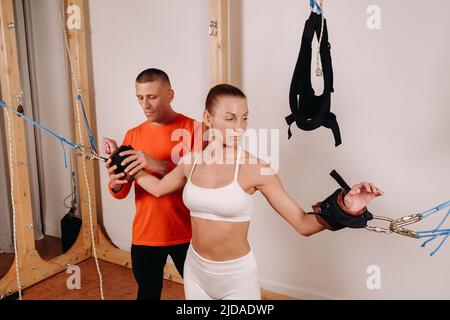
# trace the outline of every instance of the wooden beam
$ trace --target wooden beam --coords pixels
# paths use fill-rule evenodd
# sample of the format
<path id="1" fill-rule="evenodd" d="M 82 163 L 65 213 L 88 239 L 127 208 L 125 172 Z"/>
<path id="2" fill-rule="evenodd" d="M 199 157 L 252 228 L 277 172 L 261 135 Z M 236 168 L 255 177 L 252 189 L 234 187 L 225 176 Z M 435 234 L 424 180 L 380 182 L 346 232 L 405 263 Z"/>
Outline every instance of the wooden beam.
<path id="1" fill-rule="evenodd" d="M 113 248 L 108 246 L 100 245 L 98 245 L 97 248 L 98 258 L 105 261 L 128 268 L 132 268 L 131 256 L 129 252 L 124 251 L 117 248 Z"/>
<path id="2" fill-rule="evenodd" d="M 22 285 L 22 289 L 28 288 L 61 272 L 65 271 L 68 265 L 74 265 L 91 258 L 92 254 L 91 247 L 84 247 L 83 234 L 81 231 L 78 239 L 68 252 L 49 261 L 45 261 L 39 256 L 39 252 L 35 249 L 29 249 L 23 258 L 19 260 L 19 272 Z M 5 276 L 0 281 L 0 298 L 9 296 L 18 291 L 16 279 L 16 270 L 14 264 Z M 24 240 L 19 238 L 18 238 L 18 243 Z"/>
<path id="3" fill-rule="evenodd" d="M 73 67 L 75 72 L 75 81 L 72 81 L 72 89 L 73 103 L 76 104 L 77 89 L 81 90 L 82 95 L 87 118 L 91 126 L 91 130 L 95 132 L 95 106 L 94 102 L 92 69 L 88 4 L 88 0 L 65 0 L 66 20 L 66 28 L 68 35 L 69 49 Z M 98 181 L 98 163 L 93 161 L 85 161 L 80 158 L 77 161 L 78 182 L 80 193 L 84 240 L 86 244 L 91 244 L 88 203 L 88 195 L 84 175 L 83 165 L 86 165 L 87 172 L 89 179 L 94 228 L 98 257 L 103 260 L 127 267 L 131 267 L 131 261 L 130 254 L 115 247 L 99 226 L 97 216 L 99 209 L 96 199 L 99 194 L 97 189 Z M 79 129 L 81 124 L 83 138 L 83 144 L 87 145 L 89 142 L 87 134 L 84 128 L 84 124 L 79 122 L 77 110 L 74 110 L 76 144 L 81 144 L 81 140 L 79 137 Z"/>
<path id="4" fill-rule="evenodd" d="M 91 248 L 88 240 L 87 228 L 83 229 L 76 242 L 67 253 L 49 261 L 44 261 L 39 255 L 35 247 L 30 189 L 29 170 L 27 162 L 27 154 L 24 125 L 24 120 L 9 111 L 4 110 L 5 129 L 9 128 L 8 115 L 11 122 L 12 153 L 10 153 L 8 142 L 8 155 L 12 156 L 12 162 L 8 161 L 13 169 L 9 172 L 14 179 L 14 189 L 13 200 L 16 210 L 17 257 L 22 290 L 27 288 L 64 270 L 67 265 L 78 263 L 91 257 Z M 0 0 L 0 78 L 1 98 L 10 106 L 17 107 L 16 95 L 23 91 L 20 82 L 20 75 L 13 3 L 12 0 Z M 0 281 L 0 297 L 6 297 L 18 291 L 15 262 L 10 270 Z M 9 133 L 5 132 L 7 137 Z"/>
<path id="5" fill-rule="evenodd" d="M 14 180 L 14 194 L 12 200 L 15 206 L 16 213 L 17 237 L 24 240 L 18 243 L 19 257 L 22 257 L 27 251 L 35 248 L 34 239 L 31 197 L 29 182 L 29 170 L 27 162 L 26 137 L 23 120 L 10 111 L 4 110 L 5 134 L 7 138 L 7 148 L 8 160 L 12 158 L 10 175 Z M 0 0 L 0 20 L 1 24 L 0 33 L 0 50 L 1 54 L 0 65 L 0 79 L 1 97 L 8 105 L 17 108 L 16 96 L 22 92 L 20 78 L 17 47 L 13 6 L 12 0 Z M 11 139 L 12 144 L 10 149 L 8 139 L 9 134 L 8 129 L 8 115 L 11 122 Z"/>
<path id="6" fill-rule="evenodd" d="M 89 197 L 84 172 L 84 165 L 87 172 L 95 239 L 97 244 L 101 242 L 98 249 L 99 258 L 124 266 L 132 268 L 130 254 L 116 248 L 102 232 L 98 227 L 97 218 L 96 185 L 94 180 L 95 172 L 95 163 L 91 161 L 85 161 L 80 156 L 77 160 L 77 169 L 79 180 L 80 203 L 83 225 L 76 242 L 67 253 L 48 261 L 44 261 L 36 250 L 34 235 L 27 160 L 24 121 L 15 115 L 10 114 L 12 135 L 13 175 L 16 181 L 13 200 L 16 207 L 17 233 L 19 271 L 23 290 L 56 274 L 65 270 L 67 265 L 76 264 L 92 257 L 92 246 L 90 230 Z M 82 96 L 87 118 L 90 124 L 94 123 L 94 112 L 92 96 L 92 80 L 90 60 L 89 32 L 87 4 L 87 0 L 72 0 L 64 2 L 64 10 L 73 15 L 64 16 L 69 20 L 74 18 L 79 19 L 79 28 L 67 31 L 72 65 L 76 76 L 76 81 L 72 81 L 72 89 L 73 105 L 77 104 L 78 88 Z M 0 0 L 0 79 L 1 97 L 9 105 L 16 106 L 16 95 L 21 92 L 20 76 L 14 18 L 14 12 L 12 0 Z M 9 271 L 0 281 L 0 298 L 9 296 L 18 291 L 16 280 L 15 263 Z M 74 107 L 75 143 L 88 145 L 89 141 L 82 119 Z M 8 128 L 7 115 L 5 110 L 5 128 Z"/>
<path id="7" fill-rule="evenodd" d="M 69 62 L 75 79 L 71 81 L 72 87 L 72 95 L 75 132 L 74 142 L 80 145 L 89 146 L 89 138 L 83 120 L 83 116 L 78 113 L 77 104 L 77 96 L 79 92 L 82 97 L 87 119 L 93 131 L 92 125 L 95 115 L 93 99 L 93 88 L 90 75 L 91 66 L 90 55 L 88 51 L 89 45 L 89 37 L 88 4 L 86 0 L 70 0 L 64 1 L 65 19 L 65 26 L 67 33 L 70 58 Z M 91 246 L 90 212 L 89 207 L 92 213 L 92 222 L 94 226 L 94 235 L 97 243 L 98 236 L 96 191 L 95 170 L 95 161 L 85 161 L 82 157 L 77 157 L 77 170 L 79 197 L 80 201 L 79 206 L 81 213 L 83 223 L 82 227 L 84 238 L 85 246 Z M 88 185 L 86 184 L 85 169 L 88 179 Z M 90 207 L 89 204 L 89 196 L 90 198 Z"/>
<path id="8" fill-rule="evenodd" d="M 99 245 L 97 246 L 98 258 L 109 262 L 129 268 L 132 268 L 131 256 L 130 253 L 119 249 L 111 242 L 109 238 L 106 237 L 102 229 L 100 229 L 99 236 Z"/>
<path id="9" fill-rule="evenodd" d="M 79 248 L 70 251 L 66 254 L 55 258 L 49 261 L 45 261 L 41 259 L 37 250 L 32 250 L 27 253 L 26 259 L 22 260 L 21 265 L 20 277 L 23 288 L 24 289 L 28 288 L 61 272 L 65 271 L 68 265 L 75 265 L 91 257 L 91 249 Z M 15 268 L 11 268 L 7 274 L 0 280 L 0 297 L 7 297 L 18 291 L 17 288 Z"/>
<path id="10" fill-rule="evenodd" d="M 15 207 L 16 215 L 16 227 L 17 243 L 17 247 L 18 253 L 16 257 L 19 262 L 19 266 L 22 266 L 28 251 L 35 249 L 31 198 L 29 180 L 29 170 L 27 160 L 26 137 L 23 120 L 18 117 L 10 111 L 4 110 L 5 134 L 7 141 L 7 150 L 10 176 L 13 180 L 14 184 L 14 192 L 11 201 Z M 20 81 L 20 76 L 15 28 L 14 12 L 12 0 L 0 0 L 0 79 L 1 97 L 8 105 L 18 108 L 17 95 L 22 92 Z M 9 121 L 10 118 L 11 132 L 8 132 Z M 9 134 L 11 141 L 11 149 L 8 140 Z M 0 289 L 4 283 L 0 282 Z"/>
<path id="11" fill-rule="evenodd" d="M 230 79 L 229 74 L 229 49 L 228 32 L 229 20 L 228 16 L 229 0 L 209 0 L 210 22 L 210 59 L 211 85 L 213 86 L 222 83 L 229 83 Z"/>

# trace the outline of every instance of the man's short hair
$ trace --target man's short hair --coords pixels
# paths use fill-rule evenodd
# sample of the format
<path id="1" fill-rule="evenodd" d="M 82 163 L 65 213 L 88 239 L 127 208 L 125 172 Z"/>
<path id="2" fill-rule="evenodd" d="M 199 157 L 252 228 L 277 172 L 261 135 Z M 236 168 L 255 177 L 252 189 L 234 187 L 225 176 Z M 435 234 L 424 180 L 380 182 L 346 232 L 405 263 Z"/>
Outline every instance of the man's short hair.
<path id="1" fill-rule="evenodd" d="M 163 71 L 159 69 L 154 68 L 150 68 L 143 71 L 137 76 L 136 81 L 136 82 L 141 84 L 156 81 L 160 81 L 166 83 L 170 86 L 171 86 L 170 80 L 167 74 Z"/>

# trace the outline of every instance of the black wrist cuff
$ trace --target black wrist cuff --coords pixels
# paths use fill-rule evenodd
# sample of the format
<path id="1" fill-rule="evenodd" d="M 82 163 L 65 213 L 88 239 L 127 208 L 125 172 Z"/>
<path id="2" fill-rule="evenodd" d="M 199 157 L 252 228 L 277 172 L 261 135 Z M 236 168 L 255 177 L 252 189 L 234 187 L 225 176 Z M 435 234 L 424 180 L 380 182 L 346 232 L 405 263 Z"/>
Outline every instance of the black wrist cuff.
<path id="1" fill-rule="evenodd" d="M 320 217 L 330 226 L 332 231 L 336 231 L 342 229 L 346 227 L 353 228 L 363 228 L 367 226 L 367 221 L 372 220 L 373 218 L 372 214 L 366 210 L 359 216 L 353 216 L 347 213 L 339 207 L 338 202 L 338 197 L 342 189 L 338 189 L 331 195 L 320 204 L 320 211 L 316 212 L 310 212 L 307 214 L 314 214 Z"/>

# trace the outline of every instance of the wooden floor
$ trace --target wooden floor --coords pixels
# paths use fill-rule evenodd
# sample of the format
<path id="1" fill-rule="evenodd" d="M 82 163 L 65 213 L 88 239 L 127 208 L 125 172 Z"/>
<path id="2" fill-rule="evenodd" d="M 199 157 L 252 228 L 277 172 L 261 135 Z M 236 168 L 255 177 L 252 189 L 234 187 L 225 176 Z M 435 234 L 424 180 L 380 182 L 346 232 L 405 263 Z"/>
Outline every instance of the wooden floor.
<path id="1" fill-rule="evenodd" d="M 58 274 L 23 291 L 23 300 L 100 300 L 100 293 L 99 278 L 96 267 L 95 260 L 92 258 L 79 264 L 81 276 L 81 290 L 69 290 L 67 287 L 67 280 L 72 275 L 64 272 Z M 137 286 L 131 269 L 116 265 L 105 261 L 99 260 L 99 264 L 102 275 L 104 296 L 106 300 L 136 300 Z M 42 240 L 36 242 L 36 247 L 41 256 L 44 260 L 49 260 L 62 254 L 60 239 L 47 236 Z M 172 281 L 164 280 L 161 300 L 184 300 L 184 292 L 183 285 Z M 8 272 L 14 261 L 14 254 L 0 254 L 0 278 Z M 292 299 L 288 297 L 271 293 L 268 295 L 263 293 L 262 299 L 277 300 Z"/>
<path id="2" fill-rule="evenodd" d="M 59 238 L 49 236 L 45 236 L 44 239 L 35 242 L 36 249 L 44 260 L 50 260 L 62 254 L 63 252 L 61 247 L 61 243 Z M 0 254 L 0 278 L 4 276 L 8 272 L 14 261 L 14 253 L 6 253 L 4 254 Z"/>
<path id="3" fill-rule="evenodd" d="M 67 287 L 67 280 L 70 274 L 63 272 L 32 287 L 24 291 L 23 300 L 100 300 L 100 292 L 99 279 L 94 259 L 92 258 L 79 264 L 81 275 L 81 290 L 69 290 Z M 106 300 L 136 300 L 137 286 L 131 269 L 119 266 L 114 264 L 99 260 L 99 264 L 103 279 L 103 286 L 104 296 Z M 164 280 L 162 296 L 162 300 L 184 300 L 184 293 L 182 285 L 171 281 Z"/>
<path id="4" fill-rule="evenodd" d="M 1 278 L 8 272 L 12 265 L 14 261 L 14 254 L 4 253 L 5 254 L 0 254 L 0 278 Z"/>
<path id="5" fill-rule="evenodd" d="M 100 299 L 99 277 L 97 271 L 94 259 L 90 259 L 79 264 L 81 275 L 81 290 L 69 290 L 67 287 L 67 280 L 70 275 L 65 272 L 56 275 L 24 291 L 23 296 L 23 300 L 93 300 Z M 137 286 L 131 269 L 103 261 L 99 260 L 100 269 L 102 274 L 104 295 L 105 299 L 110 300 L 136 300 Z M 42 240 L 36 242 L 36 247 L 41 256 L 44 260 L 49 260 L 62 254 L 60 239 L 47 236 Z M 184 300 L 184 291 L 182 285 L 171 281 L 164 280 L 162 296 L 162 300 Z M 14 254 L 0 254 L 0 278 L 8 272 L 14 261 Z"/>

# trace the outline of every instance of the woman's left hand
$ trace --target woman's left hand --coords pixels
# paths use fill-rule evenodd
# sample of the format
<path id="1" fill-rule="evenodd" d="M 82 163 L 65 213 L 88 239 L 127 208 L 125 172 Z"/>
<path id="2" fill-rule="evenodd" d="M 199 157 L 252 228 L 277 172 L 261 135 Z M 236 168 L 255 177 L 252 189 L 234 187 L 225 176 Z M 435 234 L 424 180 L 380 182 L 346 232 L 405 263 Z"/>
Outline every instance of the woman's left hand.
<path id="1" fill-rule="evenodd" d="M 344 205 L 350 213 L 358 214 L 362 210 L 367 207 L 370 202 L 375 198 L 383 195 L 385 193 L 371 183 L 367 182 L 361 182 L 353 187 L 344 197 Z"/>

